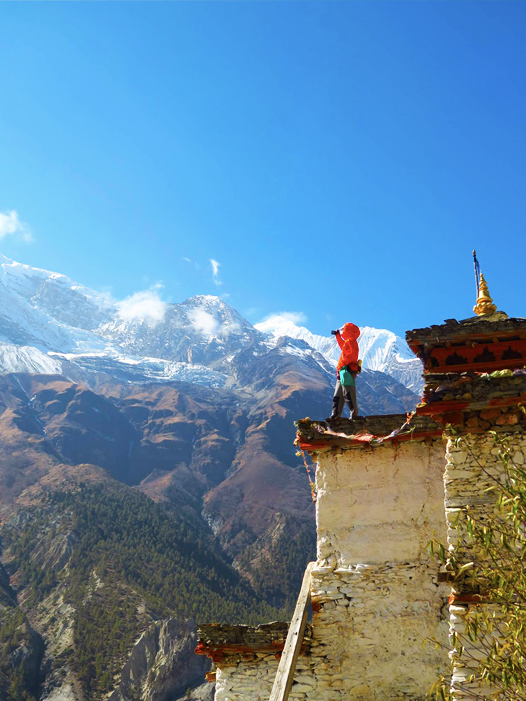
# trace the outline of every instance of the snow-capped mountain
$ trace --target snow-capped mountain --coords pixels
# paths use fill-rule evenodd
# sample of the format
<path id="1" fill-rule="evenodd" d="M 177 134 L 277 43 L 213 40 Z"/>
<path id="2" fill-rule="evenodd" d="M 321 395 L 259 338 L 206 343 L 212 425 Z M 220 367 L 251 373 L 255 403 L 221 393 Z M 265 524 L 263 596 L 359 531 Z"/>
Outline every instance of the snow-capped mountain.
<path id="1" fill-rule="evenodd" d="M 62 374 L 71 379 L 88 381 L 95 374 L 109 376 L 124 382 L 181 381 L 216 387 L 224 386 L 228 379 L 240 372 L 237 356 L 248 348 L 250 357 L 262 356 L 276 348 L 276 340 L 258 331 L 232 307 L 218 297 L 200 294 L 179 304 L 169 304 L 147 298 L 130 304 L 116 302 L 60 274 L 17 263 L 0 255 L 0 372 L 20 372 Z M 311 346 L 288 337 L 279 347 L 280 354 L 288 353 L 325 372 L 331 372 L 325 361 Z"/>
<path id="2" fill-rule="evenodd" d="M 369 327 L 363 327 L 358 341 L 364 366 L 369 369 L 383 372 L 398 380 L 402 384 L 413 391 L 420 397 L 422 393 L 424 383 L 422 377 L 423 369 L 421 361 L 411 351 L 405 340 L 388 331 Z"/>
<path id="3" fill-rule="evenodd" d="M 226 356 L 240 348 L 263 339 L 261 335 L 229 305 L 217 297 L 208 295 L 193 297 L 180 304 L 172 304 L 166 305 L 162 322 L 154 324 L 139 318 L 125 319 L 118 315 L 109 322 L 101 325 L 99 331 L 110 343 L 116 344 L 131 354 L 143 354 L 153 357 L 184 362 L 209 364 L 219 362 Z"/>
<path id="4" fill-rule="evenodd" d="M 105 347 L 104 339 L 92 332 L 105 320 L 111 318 L 114 306 L 106 297 L 72 281 L 63 275 L 17 263 L 0 254 L 0 341 L 36 347 L 43 351 L 58 351 L 91 350 Z"/>
<path id="5" fill-rule="evenodd" d="M 217 368 L 205 366 L 221 365 L 228 355 L 257 341 L 264 342 L 264 336 L 257 331 L 231 307 L 215 296 L 197 296 L 179 304 L 161 304 L 162 312 L 154 319 L 151 314 L 132 313 L 120 303 L 81 285 L 63 275 L 17 263 L 0 254 L 0 372 L 20 372 L 62 374 L 77 380 L 85 377 L 86 373 L 101 372 L 129 382 L 176 380 L 214 386 L 223 386 L 227 377 Z"/>
<path id="6" fill-rule="evenodd" d="M 388 374 L 416 393 L 420 395 L 423 388 L 422 367 L 420 360 L 416 358 L 404 340 L 390 331 L 368 327 L 361 327 L 358 341 L 363 367 L 372 370 Z M 299 326 L 285 316 L 275 315 L 265 321 L 255 325 L 256 329 L 275 338 L 288 337 L 302 340 L 323 355 L 331 365 L 336 365 L 340 354 L 339 346 L 333 336 L 322 336 L 313 334 L 305 327 Z"/>
<path id="7" fill-rule="evenodd" d="M 62 364 L 47 354 L 34 347 L 28 346 L 19 346 L 0 342 L 0 368 L 2 373 L 13 372 L 24 372 L 46 374 L 61 374 L 62 370 Z"/>
<path id="8" fill-rule="evenodd" d="M 292 356 L 304 365 L 331 378 L 340 352 L 334 338 L 319 336 L 281 316 L 276 316 L 254 327 L 231 306 L 219 298 L 211 295 L 198 295 L 178 304 L 169 304 L 147 297 L 138 303 L 119 302 L 75 282 L 63 275 L 21 264 L 0 255 L 0 372 L 20 372 L 62 374 L 71 379 L 90 382 L 94 375 L 111 377 L 127 383 L 181 381 L 216 387 L 246 380 L 246 364 L 269 353 Z M 421 388 L 421 367 L 403 340 L 388 331 L 365 327 L 359 340 L 364 368 L 389 375 L 418 395 Z"/>
<path id="9" fill-rule="evenodd" d="M 312 348 L 316 350 L 326 358 L 331 365 L 336 365 L 340 352 L 333 336 L 326 337 L 313 334 L 305 327 L 299 326 L 285 316 L 278 315 L 274 315 L 266 320 L 255 325 L 256 329 L 275 338 L 286 337 L 303 340 Z"/>

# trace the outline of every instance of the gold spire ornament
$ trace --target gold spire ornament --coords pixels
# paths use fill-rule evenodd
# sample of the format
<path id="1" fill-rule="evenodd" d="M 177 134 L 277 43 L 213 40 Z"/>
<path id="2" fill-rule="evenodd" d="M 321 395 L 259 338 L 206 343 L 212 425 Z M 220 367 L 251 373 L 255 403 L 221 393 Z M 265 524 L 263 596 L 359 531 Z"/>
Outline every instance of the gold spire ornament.
<path id="1" fill-rule="evenodd" d="M 478 293 L 477 302 L 473 309 L 476 315 L 481 316 L 490 314 L 494 314 L 497 310 L 496 304 L 493 304 L 493 300 L 489 293 L 488 286 L 482 273 L 480 273 L 480 280 L 478 286 Z"/>

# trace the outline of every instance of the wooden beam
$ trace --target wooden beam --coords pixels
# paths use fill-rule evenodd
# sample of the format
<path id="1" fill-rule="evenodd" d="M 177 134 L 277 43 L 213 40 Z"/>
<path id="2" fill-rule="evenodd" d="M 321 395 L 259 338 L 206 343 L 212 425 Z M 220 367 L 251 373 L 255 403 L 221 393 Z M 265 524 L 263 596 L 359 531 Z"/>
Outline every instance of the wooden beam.
<path id="1" fill-rule="evenodd" d="M 269 701 L 287 701 L 293 681 L 297 660 L 299 656 L 304 634 L 311 595 L 310 596 L 311 573 L 316 563 L 310 562 L 306 568 L 300 592 L 289 628 L 283 651 Z"/>

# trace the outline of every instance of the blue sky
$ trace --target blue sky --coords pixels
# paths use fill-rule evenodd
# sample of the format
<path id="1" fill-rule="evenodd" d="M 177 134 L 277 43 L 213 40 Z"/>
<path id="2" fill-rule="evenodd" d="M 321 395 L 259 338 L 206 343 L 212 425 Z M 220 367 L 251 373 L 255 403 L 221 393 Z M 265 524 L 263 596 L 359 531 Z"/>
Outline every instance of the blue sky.
<path id="1" fill-rule="evenodd" d="M 220 294 L 252 322 L 281 311 L 300 313 L 312 331 L 324 334 L 347 321 L 403 332 L 407 329 L 473 315 L 474 291 L 471 251 L 475 246 L 495 302 L 511 315 L 526 315 L 524 275 L 526 214 L 526 2 L 494 2 L 333 2 L 0 2 L 0 252 L 18 261 L 62 272 L 90 287 L 108 290 L 118 300 L 153 286 L 165 300 L 177 302 L 195 294 Z"/>

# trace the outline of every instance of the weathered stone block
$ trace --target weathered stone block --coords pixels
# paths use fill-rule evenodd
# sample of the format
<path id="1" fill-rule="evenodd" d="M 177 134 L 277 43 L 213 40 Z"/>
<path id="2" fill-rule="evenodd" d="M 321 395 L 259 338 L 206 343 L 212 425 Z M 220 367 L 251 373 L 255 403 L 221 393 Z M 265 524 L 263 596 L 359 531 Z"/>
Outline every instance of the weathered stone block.
<path id="1" fill-rule="evenodd" d="M 500 416 L 501 412 L 501 408 L 491 408 L 489 409 L 485 409 L 481 411 L 480 412 L 480 417 L 485 420 L 491 420 L 495 419 Z"/>

